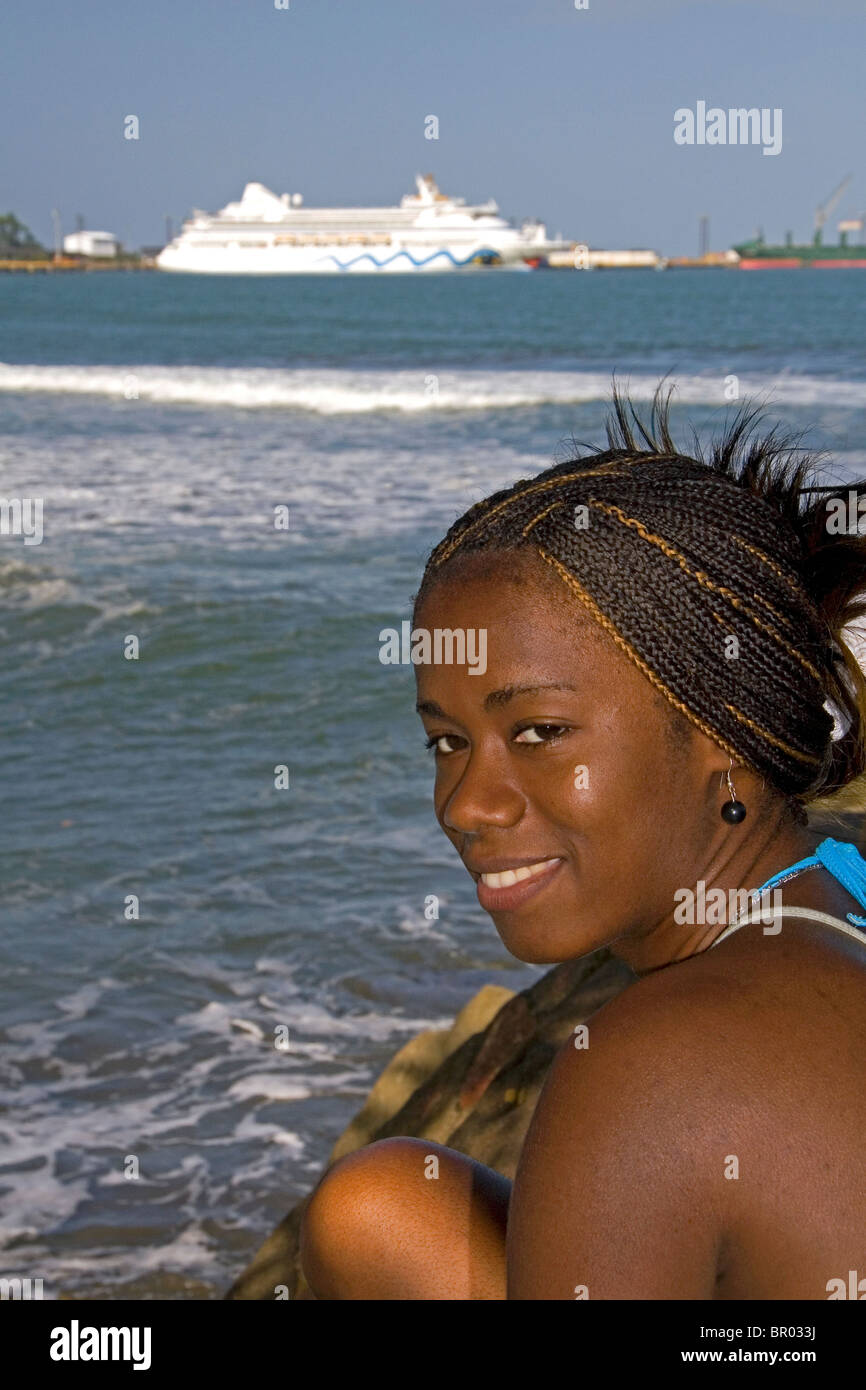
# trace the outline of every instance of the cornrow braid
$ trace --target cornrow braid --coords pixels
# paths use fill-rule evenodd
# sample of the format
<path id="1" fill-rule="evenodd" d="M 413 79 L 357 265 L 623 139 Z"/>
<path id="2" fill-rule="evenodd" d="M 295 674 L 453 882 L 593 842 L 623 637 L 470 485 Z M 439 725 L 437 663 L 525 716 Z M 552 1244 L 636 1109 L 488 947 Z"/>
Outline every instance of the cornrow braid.
<path id="1" fill-rule="evenodd" d="M 757 437 L 758 407 L 743 406 L 707 458 L 695 435 L 693 455 L 677 452 L 668 424 L 671 391 L 656 391 L 648 424 L 614 386 L 606 450 L 590 449 L 478 502 L 457 520 L 429 557 L 416 601 L 416 612 L 428 590 L 466 555 L 533 549 L 572 595 L 681 714 L 797 805 L 835 791 L 866 771 L 866 682 L 843 632 L 866 612 L 866 535 L 831 526 L 834 488 L 810 483 L 817 458 L 774 429 Z M 844 484 L 846 492 L 866 499 L 866 481 Z"/>

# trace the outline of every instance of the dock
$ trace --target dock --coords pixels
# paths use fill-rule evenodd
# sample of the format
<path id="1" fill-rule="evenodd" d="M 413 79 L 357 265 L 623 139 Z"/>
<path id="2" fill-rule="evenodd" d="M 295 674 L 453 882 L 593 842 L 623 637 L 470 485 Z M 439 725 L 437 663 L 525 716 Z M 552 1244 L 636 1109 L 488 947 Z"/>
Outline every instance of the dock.
<path id="1" fill-rule="evenodd" d="M 61 257 L 56 259 L 0 259 L 0 273 L 22 273 L 27 274 L 65 272 L 82 272 L 116 270 L 148 270 L 155 269 L 155 263 L 149 259 L 145 260 L 134 259 L 128 260 L 114 258 L 110 261 L 83 260 L 79 258 Z"/>

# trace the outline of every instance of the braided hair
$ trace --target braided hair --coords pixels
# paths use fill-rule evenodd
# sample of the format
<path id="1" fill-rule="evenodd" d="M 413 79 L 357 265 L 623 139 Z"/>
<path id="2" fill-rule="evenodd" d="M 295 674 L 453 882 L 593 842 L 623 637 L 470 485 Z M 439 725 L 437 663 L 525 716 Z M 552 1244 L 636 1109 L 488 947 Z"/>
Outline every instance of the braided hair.
<path id="1" fill-rule="evenodd" d="M 695 435 L 693 457 L 677 451 L 668 424 L 671 390 L 655 392 L 649 424 L 642 422 L 632 404 L 614 387 L 606 450 L 589 448 L 468 508 L 430 554 L 416 599 L 416 613 L 429 589 L 470 553 L 532 549 L 676 711 L 777 790 L 802 817 L 802 804 L 840 789 L 866 770 L 866 681 L 842 631 L 866 611 L 866 534 L 832 525 L 834 488 L 809 485 L 818 459 L 775 428 L 757 438 L 758 408 L 744 405 L 706 458 Z M 845 491 L 866 499 L 866 482 L 845 484 Z"/>

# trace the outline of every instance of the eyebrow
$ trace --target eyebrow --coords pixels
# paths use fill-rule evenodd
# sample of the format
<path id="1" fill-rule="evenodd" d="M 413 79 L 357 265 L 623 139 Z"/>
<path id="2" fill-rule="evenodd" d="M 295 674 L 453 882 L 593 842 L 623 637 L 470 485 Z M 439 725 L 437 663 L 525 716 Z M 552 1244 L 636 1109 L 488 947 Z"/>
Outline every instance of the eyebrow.
<path id="1" fill-rule="evenodd" d="M 544 691 L 569 691 L 576 694 L 576 688 L 570 685 L 558 683 L 539 684 L 516 686 L 512 685 L 489 693 L 485 698 L 483 705 L 485 711 L 503 707 L 518 696 L 535 694 Z M 449 718 L 445 711 L 434 701 L 418 701 L 415 710 L 420 714 L 432 717 Z"/>

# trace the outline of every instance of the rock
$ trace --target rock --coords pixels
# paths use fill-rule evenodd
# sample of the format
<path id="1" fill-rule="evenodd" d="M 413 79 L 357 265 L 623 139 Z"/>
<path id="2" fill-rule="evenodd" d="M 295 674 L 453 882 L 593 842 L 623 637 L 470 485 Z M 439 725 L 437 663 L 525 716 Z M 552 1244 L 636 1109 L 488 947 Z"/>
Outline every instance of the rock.
<path id="1" fill-rule="evenodd" d="M 409 1041 L 396 1053 L 374 1085 L 364 1106 L 337 1141 L 328 1161 L 329 1166 L 338 1158 L 368 1143 L 409 1098 L 412 1094 L 466 1039 L 483 1030 L 499 1011 L 505 1002 L 514 997 L 514 992 L 501 986 L 485 985 L 461 1010 L 450 1028 L 426 1030 Z"/>

